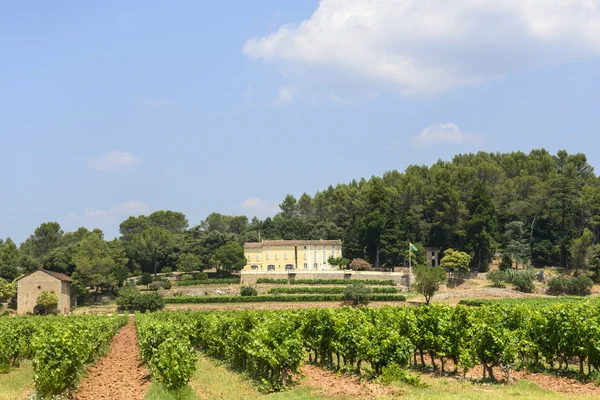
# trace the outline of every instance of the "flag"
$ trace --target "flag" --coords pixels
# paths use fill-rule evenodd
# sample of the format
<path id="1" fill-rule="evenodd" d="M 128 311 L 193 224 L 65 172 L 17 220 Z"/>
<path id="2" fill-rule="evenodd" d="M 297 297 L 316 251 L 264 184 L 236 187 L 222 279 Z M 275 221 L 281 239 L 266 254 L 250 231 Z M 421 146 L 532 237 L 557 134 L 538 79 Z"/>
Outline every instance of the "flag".
<path id="1" fill-rule="evenodd" d="M 414 251 L 418 251 L 418 250 L 410 241 L 409 243 L 409 250 Z"/>

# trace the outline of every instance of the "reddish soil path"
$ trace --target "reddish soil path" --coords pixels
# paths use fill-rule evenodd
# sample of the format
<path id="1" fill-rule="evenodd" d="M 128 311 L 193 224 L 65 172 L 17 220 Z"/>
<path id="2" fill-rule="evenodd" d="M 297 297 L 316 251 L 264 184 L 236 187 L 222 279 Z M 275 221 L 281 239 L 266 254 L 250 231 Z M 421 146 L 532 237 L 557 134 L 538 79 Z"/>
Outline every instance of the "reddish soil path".
<path id="1" fill-rule="evenodd" d="M 301 367 L 301 373 L 304 377 L 301 384 L 313 388 L 318 394 L 337 397 L 339 396 L 370 400 L 374 398 L 383 396 L 395 398 L 405 393 L 402 389 L 381 385 L 363 380 L 355 375 L 351 375 L 337 374 L 317 366 L 306 364 Z"/>
<path id="2" fill-rule="evenodd" d="M 74 396 L 76 400 L 143 400 L 150 385 L 149 372 L 139 359 L 136 330 L 132 318 L 129 323 L 115 335 L 109 353 L 88 370 L 87 376 L 82 380 L 79 391 Z"/>

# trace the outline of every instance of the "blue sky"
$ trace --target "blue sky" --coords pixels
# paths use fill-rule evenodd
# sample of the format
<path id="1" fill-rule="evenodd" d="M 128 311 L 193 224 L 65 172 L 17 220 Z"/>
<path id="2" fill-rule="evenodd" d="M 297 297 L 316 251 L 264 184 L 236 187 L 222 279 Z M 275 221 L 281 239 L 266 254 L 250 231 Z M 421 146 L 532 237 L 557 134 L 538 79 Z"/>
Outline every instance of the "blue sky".
<path id="1" fill-rule="evenodd" d="M 586 153 L 592 166 L 598 166 L 600 83 L 600 0 L 529 0 L 490 2 L 422 0 L 258 1 L 7 2 L 0 3 L 0 167 L 4 174 L 0 204 L 0 237 L 22 241 L 43 221 L 59 221 L 65 230 L 100 227 L 109 238 L 118 234 L 118 224 L 128 216 L 163 209 L 183 211 L 195 226 L 210 212 L 270 216 L 286 194 L 313 193 L 334 184 L 404 168 L 410 164 L 430 164 L 462 152 L 546 149 Z"/>

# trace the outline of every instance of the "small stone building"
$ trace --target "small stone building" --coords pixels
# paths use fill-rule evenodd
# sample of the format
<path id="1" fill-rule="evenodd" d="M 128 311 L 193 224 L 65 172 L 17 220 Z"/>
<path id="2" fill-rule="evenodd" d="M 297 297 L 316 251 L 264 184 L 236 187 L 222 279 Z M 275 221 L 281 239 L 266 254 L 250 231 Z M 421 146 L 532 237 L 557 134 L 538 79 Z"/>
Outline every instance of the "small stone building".
<path id="1" fill-rule="evenodd" d="M 426 254 L 426 261 L 427 265 L 434 266 L 439 266 L 440 264 L 439 248 L 435 247 L 425 247 L 424 250 Z"/>
<path id="2" fill-rule="evenodd" d="M 72 280 L 69 276 L 57 272 L 40 269 L 19 278 L 17 289 L 17 313 L 22 315 L 28 312 L 33 312 L 37 304 L 38 297 L 42 291 L 53 291 L 58 295 L 59 301 L 57 308 L 58 312 L 65 314 L 69 313 L 72 307 L 76 306 L 76 298 L 71 286 Z"/>

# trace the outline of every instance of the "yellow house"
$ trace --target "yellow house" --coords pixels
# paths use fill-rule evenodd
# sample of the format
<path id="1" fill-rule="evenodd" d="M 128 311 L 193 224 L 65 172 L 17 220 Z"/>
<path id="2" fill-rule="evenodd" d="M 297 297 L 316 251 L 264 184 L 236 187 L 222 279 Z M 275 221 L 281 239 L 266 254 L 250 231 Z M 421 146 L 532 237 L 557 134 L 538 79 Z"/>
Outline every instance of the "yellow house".
<path id="1" fill-rule="evenodd" d="M 262 271 L 313 270 L 334 270 L 338 267 L 329 264 L 328 260 L 331 256 L 336 257 L 342 257 L 342 247 L 341 240 L 264 240 L 260 242 L 244 244 L 244 251 L 247 263 L 243 270 Z"/>

